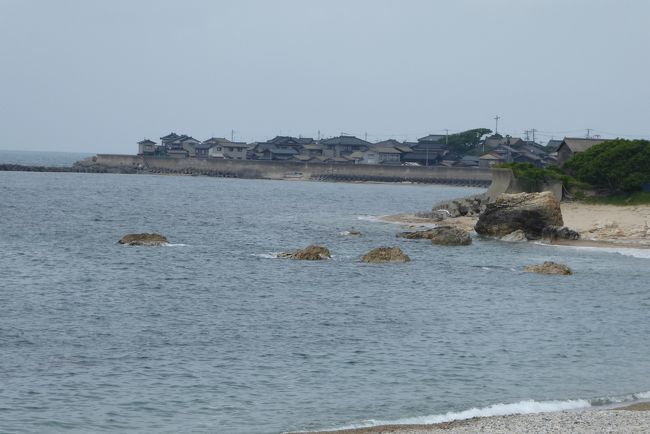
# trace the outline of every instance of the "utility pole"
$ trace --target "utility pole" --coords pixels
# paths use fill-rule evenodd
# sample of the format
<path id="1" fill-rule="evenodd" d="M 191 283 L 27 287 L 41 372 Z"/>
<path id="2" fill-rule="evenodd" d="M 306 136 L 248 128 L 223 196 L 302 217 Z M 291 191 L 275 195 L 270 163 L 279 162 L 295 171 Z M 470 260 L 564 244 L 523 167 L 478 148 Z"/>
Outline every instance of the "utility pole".
<path id="1" fill-rule="evenodd" d="M 446 149 L 448 146 L 448 131 L 450 130 L 446 129 L 445 128 L 446 136 L 445 134 L 445 139 Z"/>
<path id="2" fill-rule="evenodd" d="M 317 136 L 318 137 L 318 141 L 320 141 L 321 137 L 321 133 L 319 129 L 318 131 Z"/>
<path id="3" fill-rule="evenodd" d="M 534 128 L 531 130 L 532 134 L 532 140 L 534 144 L 535 141 L 535 132 L 538 131 Z"/>
<path id="4" fill-rule="evenodd" d="M 231 129 L 231 141 L 234 141 L 234 129 Z"/>
<path id="5" fill-rule="evenodd" d="M 368 135 L 366 131 L 364 134 L 364 140 L 367 141 L 367 140 Z"/>
<path id="6" fill-rule="evenodd" d="M 494 119 L 495 119 L 495 134 L 498 134 L 498 121 L 501 117 L 498 115 L 496 115 Z"/>
<path id="7" fill-rule="evenodd" d="M 585 130 L 587 131 L 586 139 L 587 137 L 589 140 L 590 136 L 590 131 L 593 130 L 589 128 Z"/>
<path id="8" fill-rule="evenodd" d="M 530 141 L 529 140 L 529 130 L 525 130 L 524 132 L 526 137 L 526 142 Z"/>

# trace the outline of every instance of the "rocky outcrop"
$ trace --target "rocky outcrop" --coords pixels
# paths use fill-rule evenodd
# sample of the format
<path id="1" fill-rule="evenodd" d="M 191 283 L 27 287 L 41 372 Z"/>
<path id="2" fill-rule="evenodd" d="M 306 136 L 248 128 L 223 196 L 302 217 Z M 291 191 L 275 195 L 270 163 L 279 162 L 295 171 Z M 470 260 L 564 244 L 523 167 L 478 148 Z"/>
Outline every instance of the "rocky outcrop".
<path id="1" fill-rule="evenodd" d="M 378 247 L 365 254 L 361 258 L 363 262 L 372 263 L 377 263 L 398 262 L 402 263 L 410 261 L 409 256 L 404 253 L 399 247 Z"/>
<path id="2" fill-rule="evenodd" d="M 502 194 L 492 203 L 487 204 L 486 209 L 480 214 L 479 219 L 475 227 L 476 232 L 481 235 L 500 237 L 518 230 L 524 231 L 527 239 L 540 239 L 544 228 L 548 226 L 563 226 L 559 200 L 550 192 L 536 193 Z"/>
<path id="3" fill-rule="evenodd" d="M 297 260 L 323 260 L 331 258 L 330 250 L 325 247 L 316 245 L 311 245 L 301 250 L 291 252 L 277 254 L 279 258 L 283 258 Z"/>
<path id="4" fill-rule="evenodd" d="M 160 246 L 167 245 L 168 241 L 166 237 L 162 235 L 154 233 L 142 233 L 138 234 L 128 234 L 122 237 L 117 243 L 132 246 Z"/>
<path id="5" fill-rule="evenodd" d="M 573 273 L 571 269 L 567 266 L 563 264 L 559 264 L 551 261 L 546 261 L 542 264 L 526 266 L 524 269 L 525 272 L 536 273 L 540 274 L 561 275 L 572 275 Z"/>
<path id="6" fill-rule="evenodd" d="M 422 231 L 404 232 L 398 233 L 397 236 L 408 239 L 430 239 L 433 245 L 447 245 L 451 246 L 456 245 L 469 245 L 472 241 L 468 233 L 461 229 L 450 226 L 440 226 L 438 227 Z"/>
<path id="7" fill-rule="evenodd" d="M 580 240 L 580 234 L 576 231 L 564 226 L 546 226 L 542 231 L 542 236 L 543 240 L 547 241 L 552 242 L 560 240 Z"/>

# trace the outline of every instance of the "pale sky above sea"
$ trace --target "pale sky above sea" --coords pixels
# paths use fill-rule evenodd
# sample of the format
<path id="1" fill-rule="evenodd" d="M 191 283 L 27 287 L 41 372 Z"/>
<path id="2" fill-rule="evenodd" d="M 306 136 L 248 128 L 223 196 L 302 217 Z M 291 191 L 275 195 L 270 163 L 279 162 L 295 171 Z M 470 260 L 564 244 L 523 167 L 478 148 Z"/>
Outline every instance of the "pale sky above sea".
<path id="1" fill-rule="evenodd" d="M 650 26 L 650 0 L 313 0 L 238 0 L 234 1 L 106 0 L 0 0 L 0 149 L 126 153 L 136 153 L 138 140 L 160 137 L 172 131 L 204 139 L 215 136 L 250 142 L 269 139 L 276 135 L 331 136 L 346 133 L 373 141 L 389 138 L 413 140 L 429 133 L 455 132 L 476 127 L 495 128 L 494 116 L 499 114 L 499 133 L 524 136 L 524 130 L 537 129 L 536 139 L 544 143 L 552 137 L 593 135 L 650 138 Z"/>

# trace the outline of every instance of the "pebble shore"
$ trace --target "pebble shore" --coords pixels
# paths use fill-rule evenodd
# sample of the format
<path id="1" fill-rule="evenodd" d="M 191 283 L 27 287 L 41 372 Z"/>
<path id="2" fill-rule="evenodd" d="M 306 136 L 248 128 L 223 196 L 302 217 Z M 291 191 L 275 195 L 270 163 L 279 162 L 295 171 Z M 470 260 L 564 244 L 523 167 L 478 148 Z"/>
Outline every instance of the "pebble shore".
<path id="1" fill-rule="evenodd" d="M 638 404 L 620 409 L 569 411 L 523 415 L 502 416 L 479 418 L 432 425 L 390 425 L 337 431 L 331 432 L 338 434 L 471 434 L 477 433 L 504 434 L 508 433 L 529 434 L 571 433 L 579 434 L 604 433 L 650 433 L 650 407 L 646 404 Z"/>

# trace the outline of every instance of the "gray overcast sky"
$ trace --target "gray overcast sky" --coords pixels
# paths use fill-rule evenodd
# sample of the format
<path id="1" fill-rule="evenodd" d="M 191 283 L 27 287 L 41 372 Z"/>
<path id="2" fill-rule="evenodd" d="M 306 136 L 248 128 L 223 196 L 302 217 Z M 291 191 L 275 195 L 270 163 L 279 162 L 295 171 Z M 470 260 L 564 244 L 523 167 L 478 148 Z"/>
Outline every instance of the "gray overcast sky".
<path id="1" fill-rule="evenodd" d="M 595 134 L 650 137 L 650 0 L 395 0 L 259 1 L 0 0 L 0 148 L 9 149 L 136 153 L 136 142 L 145 137 L 156 139 L 172 131 L 204 139 L 214 135 L 229 137 L 232 128 L 238 141 L 264 140 L 276 135 L 331 136 L 344 132 L 375 140 L 391 137 L 414 139 L 424 134 L 484 127 L 494 129 L 494 115 L 500 114 L 499 131 L 520 136 L 525 129 L 537 128 L 539 139 L 585 134 L 585 128 L 596 129 Z"/>

